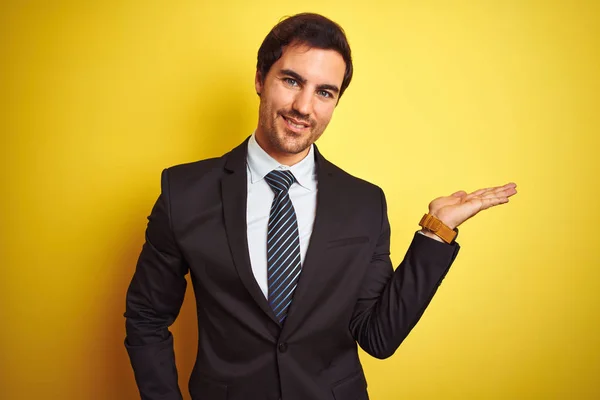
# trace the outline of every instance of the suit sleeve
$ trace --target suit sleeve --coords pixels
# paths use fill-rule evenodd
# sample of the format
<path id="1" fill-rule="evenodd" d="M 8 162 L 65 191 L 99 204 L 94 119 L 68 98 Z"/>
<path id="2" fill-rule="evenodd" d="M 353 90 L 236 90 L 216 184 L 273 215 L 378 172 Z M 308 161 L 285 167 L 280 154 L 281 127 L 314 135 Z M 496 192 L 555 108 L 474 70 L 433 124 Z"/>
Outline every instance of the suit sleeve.
<path id="1" fill-rule="evenodd" d="M 383 359 L 392 355 L 416 324 L 426 309 L 454 260 L 460 248 L 459 243 L 446 244 L 416 233 L 401 264 L 394 272 L 390 258 L 390 227 L 387 215 L 387 208 L 384 193 L 380 190 L 382 206 L 382 224 L 378 240 L 369 266 L 351 319 L 350 330 L 361 348 L 374 357 Z"/>
<path id="2" fill-rule="evenodd" d="M 169 193 L 168 170 L 163 170 L 161 178 L 161 193 L 153 208 L 149 217 L 145 235 L 145 241 L 126 295 L 126 333 L 125 346 L 129 356 L 142 400 L 181 400 L 182 396 L 178 384 L 178 378 L 175 361 L 172 335 L 168 328 L 175 320 L 179 313 L 183 301 L 187 283 L 185 278 L 188 268 L 175 241 L 171 223 Z"/>

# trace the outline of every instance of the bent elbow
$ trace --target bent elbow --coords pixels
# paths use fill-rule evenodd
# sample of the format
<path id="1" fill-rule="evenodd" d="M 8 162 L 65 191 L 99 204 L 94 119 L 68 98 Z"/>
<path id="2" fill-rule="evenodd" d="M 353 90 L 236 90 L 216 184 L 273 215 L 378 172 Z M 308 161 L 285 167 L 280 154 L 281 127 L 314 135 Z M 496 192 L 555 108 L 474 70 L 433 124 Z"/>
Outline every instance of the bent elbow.
<path id="1" fill-rule="evenodd" d="M 169 332 L 168 328 L 171 321 L 157 316 L 150 312 L 145 312 L 142 310 L 135 310 L 128 309 L 124 314 L 125 319 L 126 343 L 130 345 L 145 345 L 165 341 L 169 336 Z"/>
<path id="2" fill-rule="evenodd" d="M 361 347 L 366 353 L 375 358 L 382 360 L 386 359 L 392 356 L 396 351 L 399 346 L 394 346 L 390 345 L 386 346 L 365 346 L 361 345 Z"/>

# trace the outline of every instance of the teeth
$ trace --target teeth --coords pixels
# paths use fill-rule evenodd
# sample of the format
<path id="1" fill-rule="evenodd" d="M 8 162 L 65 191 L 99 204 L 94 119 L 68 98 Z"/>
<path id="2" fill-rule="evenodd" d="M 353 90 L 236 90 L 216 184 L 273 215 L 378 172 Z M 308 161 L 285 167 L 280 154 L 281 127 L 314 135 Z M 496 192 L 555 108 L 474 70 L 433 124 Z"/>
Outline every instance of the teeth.
<path id="1" fill-rule="evenodd" d="M 300 129 L 304 128 L 307 126 L 299 124 L 295 124 L 295 123 L 291 121 L 286 119 L 287 123 L 294 127 Z"/>

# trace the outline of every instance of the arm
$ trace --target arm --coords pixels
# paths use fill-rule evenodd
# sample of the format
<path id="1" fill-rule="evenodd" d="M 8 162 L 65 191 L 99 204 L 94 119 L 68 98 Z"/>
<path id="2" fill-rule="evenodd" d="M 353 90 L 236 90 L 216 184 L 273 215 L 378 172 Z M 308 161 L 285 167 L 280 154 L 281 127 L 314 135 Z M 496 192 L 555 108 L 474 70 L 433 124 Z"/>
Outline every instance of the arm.
<path id="1" fill-rule="evenodd" d="M 460 248 L 456 242 L 449 244 L 431 238 L 431 231 L 415 235 L 402 263 L 393 271 L 389 255 L 389 246 L 390 230 L 384 193 L 380 191 L 382 206 L 382 224 L 380 234 L 357 301 L 350 324 L 350 330 L 361 347 L 367 352 L 377 358 L 385 358 L 391 356 L 421 317 L 454 260 Z M 452 230 L 481 211 L 499 205 L 508 203 L 510 197 L 517 193 L 515 183 L 508 183 L 502 186 L 480 189 L 469 194 L 461 190 L 447 196 L 434 199 L 429 205 L 429 213 L 435 216 Z"/>
<path id="2" fill-rule="evenodd" d="M 387 358 L 393 354 L 418 321 L 431 300 L 459 251 L 458 243 L 448 244 L 434 240 L 421 234 L 416 234 L 402 262 L 394 272 L 391 264 L 389 247 L 390 243 L 390 229 L 384 195 L 381 191 L 382 211 L 382 224 L 379 238 L 361 289 L 350 324 L 350 329 L 355 339 L 366 352 L 377 358 Z"/>
<path id="3" fill-rule="evenodd" d="M 173 337 L 168 328 L 175 320 L 180 310 L 183 301 L 187 283 L 185 278 L 188 268 L 174 239 L 171 223 L 169 195 L 168 170 L 163 170 L 161 178 L 161 193 L 152 210 L 146 230 L 145 242 L 138 260 L 135 272 L 126 295 L 126 333 L 125 346 L 128 352 L 142 400 L 181 400 L 182 396 L 179 387 L 173 347 Z"/>

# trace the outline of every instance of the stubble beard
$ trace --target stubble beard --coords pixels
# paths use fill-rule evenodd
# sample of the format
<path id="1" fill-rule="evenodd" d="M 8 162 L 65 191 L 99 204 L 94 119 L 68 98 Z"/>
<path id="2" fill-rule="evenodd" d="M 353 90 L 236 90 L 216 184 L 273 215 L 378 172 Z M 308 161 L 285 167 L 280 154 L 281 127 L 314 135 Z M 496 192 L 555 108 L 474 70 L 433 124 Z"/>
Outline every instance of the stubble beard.
<path id="1" fill-rule="evenodd" d="M 322 135 L 316 131 L 316 127 L 311 123 L 310 130 L 306 136 L 302 135 L 302 136 L 288 130 L 284 126 L 281 130 L 277 126 L 277 119 L 281 118 L 284 124 L 283 117 L 278 113 L 268 126 L 264 126 L 268 124 L 262 124 L 262 130 L 270 148 L 280 153 L 296 155 L 303 152 Z"/>
<path id="2" fill-rule="evenodd" d="M 309 136 L 305 137 L 301 137 L 294 133 L 287 131 L 284 127 L 283 131 L 280 131 L 276 128 L 268 131 L 266 136 L 272 148 L 282 153 L 293 154 L 295 155 L 304 152 L 313 142 L 314 133 L 310 132 Z"/>

